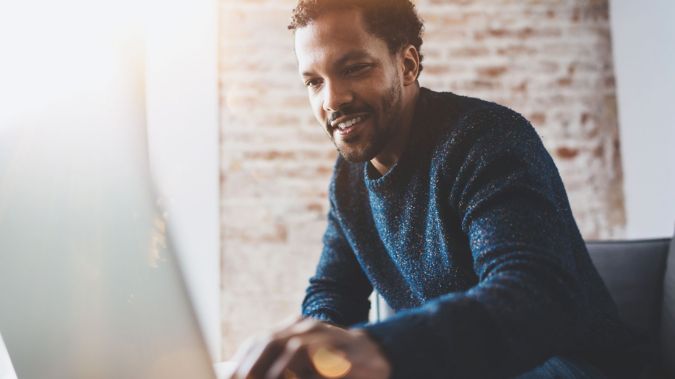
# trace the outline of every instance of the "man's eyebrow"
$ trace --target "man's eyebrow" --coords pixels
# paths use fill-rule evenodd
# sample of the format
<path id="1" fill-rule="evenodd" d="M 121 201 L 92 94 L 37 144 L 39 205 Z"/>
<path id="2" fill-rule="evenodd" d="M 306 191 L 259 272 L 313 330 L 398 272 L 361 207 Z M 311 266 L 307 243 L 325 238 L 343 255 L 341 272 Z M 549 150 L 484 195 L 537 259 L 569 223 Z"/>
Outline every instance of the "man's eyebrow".
<path id="1" fill-rule="evenodd" d="M 371 55 L 366 52 L 367 51 L 359 50 L 353 50 L 346 53 L 341 57 L 334 63 L 334 66 L 338 67 L 343 65 L 347 62 L 351 60 L 357 60 L 367 58 L 371 58 Z"/>
<path id="2" fill-rule="evenodd" d="M 344 54 L 331 65 L 334 67 L 341 67 L 347 62 L 351 60 L 356 60 L 368 58 L 369 59 L 373 57 L 365 51 L 361 50 L 353 50 Z M 314 75 L 314 73 L 310 71 L 304 71 L 301 75 L 305 77 Z"/>

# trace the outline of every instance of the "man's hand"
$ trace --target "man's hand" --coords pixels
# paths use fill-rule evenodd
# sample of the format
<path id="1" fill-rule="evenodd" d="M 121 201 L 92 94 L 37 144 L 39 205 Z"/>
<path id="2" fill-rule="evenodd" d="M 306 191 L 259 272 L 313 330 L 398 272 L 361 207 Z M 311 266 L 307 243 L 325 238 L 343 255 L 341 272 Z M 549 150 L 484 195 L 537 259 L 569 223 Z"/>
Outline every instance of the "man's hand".
<path id="1" fill-rule="evenodd" d="M 358 330 L 347 330 L 311 319 L 304 319 L 293 323 L 266 337 L 250 341 L 241 348 L 235 357 L 237 368 L 230 379 L 298 379 L 331 378 L 360 379 L 388 379 L 391 371 L 390 364 L 378 347 L 365 332 Z"/>

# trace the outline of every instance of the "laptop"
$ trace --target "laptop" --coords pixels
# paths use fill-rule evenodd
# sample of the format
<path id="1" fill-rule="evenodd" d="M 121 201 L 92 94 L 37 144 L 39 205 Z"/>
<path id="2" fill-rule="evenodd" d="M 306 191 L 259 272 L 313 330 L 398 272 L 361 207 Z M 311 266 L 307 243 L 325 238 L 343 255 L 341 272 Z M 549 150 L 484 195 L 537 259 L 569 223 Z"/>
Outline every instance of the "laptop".
<path id="1" fill-rule="evenodd" d="M 156 204 L 147 165 L 144 128 L 98 128 L 94 125 L 73 127 L 65 123 L 48 128 L 4 130 L 0 136 L 0 332 L 10 358 L 12 367 L 19 379 L 158 379 L 215 378 L 214 367 L 203 340 L 172 249 L 166 222 Z"/>

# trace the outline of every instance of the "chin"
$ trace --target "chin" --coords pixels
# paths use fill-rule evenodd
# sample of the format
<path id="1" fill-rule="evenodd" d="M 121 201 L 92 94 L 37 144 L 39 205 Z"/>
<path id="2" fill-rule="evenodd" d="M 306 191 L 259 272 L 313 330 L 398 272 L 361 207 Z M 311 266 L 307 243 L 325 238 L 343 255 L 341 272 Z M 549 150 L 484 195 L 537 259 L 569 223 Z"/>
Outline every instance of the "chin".
<path id="1" fill-rule="evenodd" d="M 346 160 L 353 163 L 360 163 L 364 162 L 369 161 L 376 155 L 374 154 L 369 154 L 369 152 L 363 150 L 345 149 L 338 147 L 337 148 L 338 153 Z"/>
<path id="2" fill-rule="evenodd" d="M 355 153 L 349 152 L 345 152 L 342 150 L 338 149 L 339 154 L 346 160 L 352 163 L 362 163 L 370 160 L 370 159 L 362 154 Z"/>
<path id="3" fill-rule="evenodd" d="M 353 163 L 360 163 L 369 161 L 375 158 L 384 148 L 387 140 L 384 138 L 371 138 L 371 140 L 364 144 L 355 143 L 349 144 L 343 142 L 339 144 L 333 141 L 340 155 L 346 160 Z"/>

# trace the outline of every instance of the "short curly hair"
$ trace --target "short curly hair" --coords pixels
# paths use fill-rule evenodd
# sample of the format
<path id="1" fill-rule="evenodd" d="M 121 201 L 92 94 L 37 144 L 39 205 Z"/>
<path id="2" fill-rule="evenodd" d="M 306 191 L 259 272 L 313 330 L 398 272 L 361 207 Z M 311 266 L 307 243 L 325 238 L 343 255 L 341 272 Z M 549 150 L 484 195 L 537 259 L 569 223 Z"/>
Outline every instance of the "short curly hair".
<path id="1" fill-rule="evenodd" d="M 395 54 L 403 47 L 409 44 L 413 45 L 418 51 L 420 62 L 418 76 L 423 67 L 421 63 L 422 59 L 421 48 L 422 42 L 423 23 L 416 11 L 415 6 L 410 0 L 300 0 L 292 12 L 291 21 L 287 28 L 294 31 L 306 26 L 323 14 L 329 11 L 353 8 L 362 10 L 367 30 L 386 42 L 391 53 Z"/>

